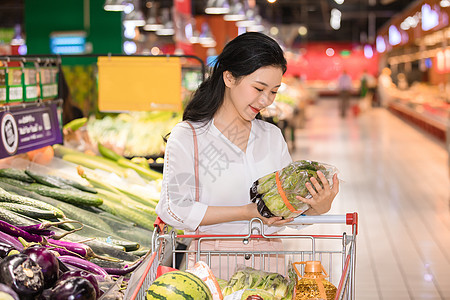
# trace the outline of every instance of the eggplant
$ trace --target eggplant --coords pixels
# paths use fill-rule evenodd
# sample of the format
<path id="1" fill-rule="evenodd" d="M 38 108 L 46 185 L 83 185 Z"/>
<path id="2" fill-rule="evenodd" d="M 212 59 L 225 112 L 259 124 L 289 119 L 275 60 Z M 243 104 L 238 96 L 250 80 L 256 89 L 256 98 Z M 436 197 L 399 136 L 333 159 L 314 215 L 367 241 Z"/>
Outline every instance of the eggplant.
<path id="1" fill-rule="evenodd" d="M 54 253 L 53 253 L 45 247 L 40 245 L 34 245 L 24 249 L 21 253 L 26 255 L 40 266 L 44 277 L 44 288 L 48 288 L 54 285 L 54 284 L 58 278 L 59 274 L 59 262 L 57 258 Z"/>
<path id="2" fill-rule="evenodd" d="M 9 254 L 11 250 L 15 250 L 15 247 L 7 243 L 0 242 L 0 258 L 5 258 Z"/>
<path id="3" fill-rule="evenodd" d="M 58 280 L 62 281 L 67 279 L 71 277 L 81 277 L 87 279 L 92 284 L 94 288 L 96 293 L 96 297 L 99 298 L 100 296 L 100 291 L 99 287 L 98 282 L 94 274 L 87 271 L 81 270 L 74 270 L 76 271 L 71 271 L 63 273 Z"/>
<path id="4" fill-rule="evenodd" d="M 44 284 L 44 279 L 43 274 L 39 265 L 26 255 L 21 253 L 8 256 L 0 263 L 0 282 L 9 286 L 19 295 L 20 299 L 32 299 L 43 290 Z"/>
<path id="5" fill-rule="evenodd" d="M 17 294 L 13 289 L 8 286 L 4 284 L 0 283 L 0 299 L 5 300 L 20 300 L 18 295 Z"/>
<path id="6" fill-rule="evenodd" d="M 74 277 L 70 277 L 62 281 L 58 281 L 56 285 L 52 290 L 52 292 L 50 296 L 50 300 L 96 300 L 96 293 L 95 289 L 88 279 L 81 277 L 76 276 Z"/>

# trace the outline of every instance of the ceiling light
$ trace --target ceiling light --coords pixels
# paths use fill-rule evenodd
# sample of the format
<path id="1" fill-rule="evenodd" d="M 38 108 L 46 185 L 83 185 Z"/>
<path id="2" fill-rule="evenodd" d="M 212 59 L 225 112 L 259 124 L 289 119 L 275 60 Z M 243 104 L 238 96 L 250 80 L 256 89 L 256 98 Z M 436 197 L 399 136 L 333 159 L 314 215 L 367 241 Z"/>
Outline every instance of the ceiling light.
<path id="1" fill-rule="evenodd" d="M 158 21 L 157 14 L 157 6 L 152 2 L 147 2 L 146 6 L 148 7 L 148 18 L 143 28 L 146 31 L 156 31 L 163 28 L 164 27 L 162 23 Z"/>
<path id="2" fill-rule="evenodd" d="M 302 26 L 299 27 L 298 30 L 299 35 L 304 36 L 306 35 L 308 31 L 306 27 L 302 25 Z"/>
<path id="3" fill-rule="evenodd" d="M 170 15 L 170 9 L 166 8 L 162 10 L 161 20 L 163 24 L 163 28 L 160 29 L 156 31 L 156 34 L 160 36 L 165 36 L 174 35 L 175 33 L 173 22 Z"/>
<path id="4" fill-rule="evenodd" d="M 149 17 L 147 20 L 147 21 L 143 28 L 146 31 L 156 31 L 163 28 L 164 26 L 164 25 L 160 23 L 153 17 Z"/>
<path id="5" fill-rule="evenodd" d="M 125 8 L 127 4 L 127 1 L 121 0 L 106 0 L 104 4 L 104 10 L 109 11 L 124 11 Z"/>
<path id="6" fill-rule="evenodd" d="M 230 12 L 225 15 L 224 16 L 224 20 L 227 21 L 240 21 L 245 19 L 246 17 L 245 13 L 244 6 L 239 0 L 235 0 L 235 1 L 230 8 Z"/>
<path id="7" fill-rule="evenodd" d="M 336 3 L 340 5 L 344 3 L 344 0 L 335 0 Z"/>
<path id="8" fill-rule="evenodd" d="M 202 32 L 200 33 L 199 40 L 200 44 L 205 47 L 215 47 L 216 43 L 216 42 L 212 34 L 208 24 L 207 22 L 204 22 L 201 27 L 202 27 Z"/>
<path id="9" fill-rule="evenodd" d="M 246 17 L 244 20 L 236 22 L 236 26 L 239 27 L 249 27 L 255 25 L 256 21 L 255 20 L 256 14 L 254 9 L 248 9 L 246 12 Z"/>
<path id="10" fill-rule="evenodd" d="M 277 27 L 274 26 L 270 28 L 270 34 L 274 36 L 278 34 L 279 30 Z"/>
<path id="11" fill-rule="evenodd" d="M 136 10 L 136 9 L 132 11 L 129 14 L 125 15 L 125 17 L 123 21 L 124 25 L 133 25 L 137 27 L 143 26 L 147 23 L 146 22 L 144 18 L 144 15 L 141 10 Z"/>
<path id="12" fill-rule="evenodd" d="M 450 0 L 441 0 L 440 2 L 440 6 L 443 7 L 450 7 Z"/>
<path id="13" fill-rule="evenodd" d="M 230 12 L 230 8 L 229 4 L 227 0 L 208 0 L 207 5 L 205 9 L 205 13 L 210 14 L 226 14 Z"/>

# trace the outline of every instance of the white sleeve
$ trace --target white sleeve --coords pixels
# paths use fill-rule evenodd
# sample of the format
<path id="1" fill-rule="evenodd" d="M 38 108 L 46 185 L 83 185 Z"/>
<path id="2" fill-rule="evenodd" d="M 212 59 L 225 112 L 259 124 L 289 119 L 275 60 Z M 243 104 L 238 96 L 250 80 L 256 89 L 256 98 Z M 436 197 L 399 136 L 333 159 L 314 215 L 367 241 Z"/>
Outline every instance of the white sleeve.
<path id="1" fill-rule="evenodd" d="M 164 169 L 161 189 L 160 200 L 156 208 L 156 212 L 161 219 L 167 224 L 179 229 L 194 231 L 198 227 L 206 212 L 207 205 L 196 201 L 195 196 L 195 184 L 194 153 L 193 138 L 191 129 L 185 125 L 178 124 L 172 131 L 169 137 L 165 150 Z"/>

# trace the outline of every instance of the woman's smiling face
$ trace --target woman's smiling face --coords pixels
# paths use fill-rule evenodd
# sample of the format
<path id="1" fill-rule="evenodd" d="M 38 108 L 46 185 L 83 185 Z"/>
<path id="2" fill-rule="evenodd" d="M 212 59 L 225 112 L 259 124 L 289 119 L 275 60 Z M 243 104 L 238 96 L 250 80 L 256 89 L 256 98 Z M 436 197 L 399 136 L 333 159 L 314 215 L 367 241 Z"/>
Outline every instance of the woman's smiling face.
<path id="1" fill-rule="evenodd" d="M 254 72 L 237 80 L 227 71 L 223 72 L 223 77 L 226 87 L 225 97 L 223 105 L 227 106 L 228 109 L 234 109 L 236 114 L 241 118 L 247 121 L 250 121 L 254 119 L 260 110 L 272 104 L 274 100 L 282 79 L 283 73 L 280 67 L 267 66 L 260 68 Z"/>

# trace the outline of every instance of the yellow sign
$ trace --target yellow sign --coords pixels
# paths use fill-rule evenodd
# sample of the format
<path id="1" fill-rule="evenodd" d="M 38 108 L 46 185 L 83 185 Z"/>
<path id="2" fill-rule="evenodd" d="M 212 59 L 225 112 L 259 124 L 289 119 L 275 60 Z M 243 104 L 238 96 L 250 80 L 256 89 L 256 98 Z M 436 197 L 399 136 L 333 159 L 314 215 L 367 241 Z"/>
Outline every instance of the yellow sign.
<path id="1" fill-rule="evenodd" d="M 179 57 L 98 57 L 98 85 L 99 95 L 98 102 L 99 110 L 112 112 L 117 111 L 152 111 L 156 110 L 179 111 L 182 109 L 181 97 L 181 65 Z"/>

